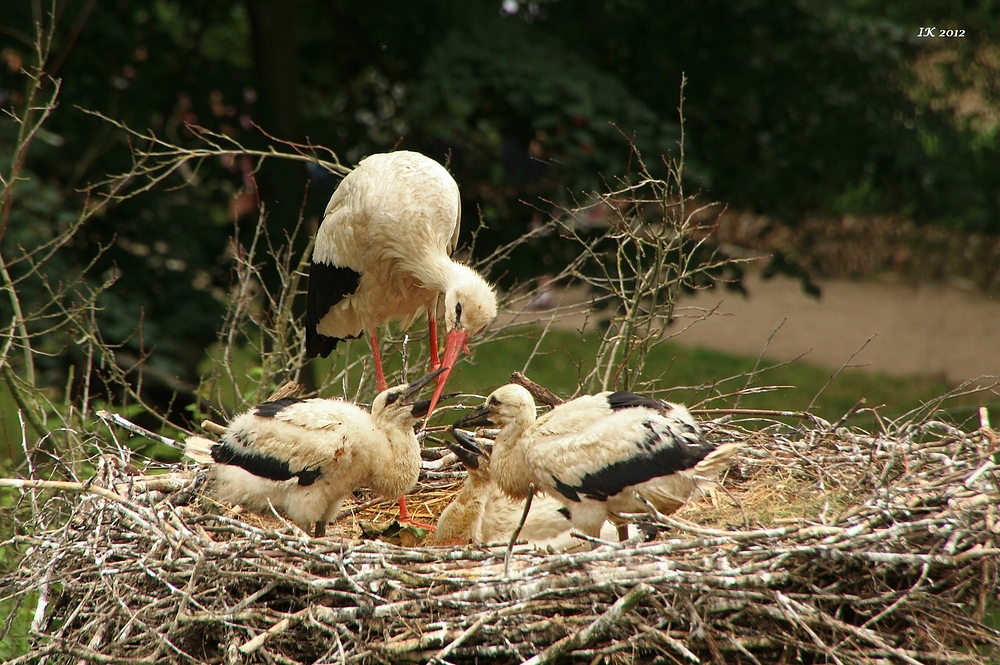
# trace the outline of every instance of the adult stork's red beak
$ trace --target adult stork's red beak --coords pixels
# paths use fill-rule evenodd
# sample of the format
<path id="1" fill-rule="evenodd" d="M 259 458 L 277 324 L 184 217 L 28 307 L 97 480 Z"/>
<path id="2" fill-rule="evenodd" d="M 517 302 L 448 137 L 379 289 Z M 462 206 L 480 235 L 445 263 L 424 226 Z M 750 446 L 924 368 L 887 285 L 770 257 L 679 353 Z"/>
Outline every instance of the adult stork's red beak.
<path id="1" fill-rule="evenodd" d="M 467 342 L 470 334 L 464 330 L 454 329 L 448 334 L 440 368 L 444 370 L 436 379 L 437 383 L 435 391 L 432 397 L 425 422 L 429 419 L 443 392 L 445 385 L 456 362 L 462 350 L 468 353 Z"/>

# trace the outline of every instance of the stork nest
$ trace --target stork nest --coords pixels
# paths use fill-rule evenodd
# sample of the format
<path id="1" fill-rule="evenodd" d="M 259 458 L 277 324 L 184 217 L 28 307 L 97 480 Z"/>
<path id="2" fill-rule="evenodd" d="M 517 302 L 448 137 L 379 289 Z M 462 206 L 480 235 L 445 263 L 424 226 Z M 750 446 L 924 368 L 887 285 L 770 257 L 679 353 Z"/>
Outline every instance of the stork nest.
<path id="1" fill-rule="evenodd" d="M 22 662 L 152 663 L 479 662 L 684 662 L 965 663 L 998 662 L 998 585 L 1000 484 L 996 435 L 987 427 L 970 434 L 933 421 L 907 427 L 893 436 L 875 436 L 817 421 L 795 427 L 774 424 L 761 432 L 720 420 L 705 426 L 711 441 L 746 441 L 719 494 L 697 500 L 675 516 L 645 516 L 664 528 L 655 540 L 600 544 L 586 551 L 556 554 L 518 546 L 508 555 L 506 546 L 462 547 L 410 546 L 357 538 L 360 522 L 395 515 L 389 506 L 370 506 L 342 521 L 334 536 L 316 540 L 283 519 L 234 514 L 205 499 L 192 472 L 142 477 L 107 454 L 91 485 L 60 488 L 23 480 L 18 535 L 6 543 L 24 553 L 18 569 L 2 578 L 0 596 L 17 605 L 31 632 Z M 410 507 L 438 515 L 462 483 L 457 469 L 423 473 Z"/>

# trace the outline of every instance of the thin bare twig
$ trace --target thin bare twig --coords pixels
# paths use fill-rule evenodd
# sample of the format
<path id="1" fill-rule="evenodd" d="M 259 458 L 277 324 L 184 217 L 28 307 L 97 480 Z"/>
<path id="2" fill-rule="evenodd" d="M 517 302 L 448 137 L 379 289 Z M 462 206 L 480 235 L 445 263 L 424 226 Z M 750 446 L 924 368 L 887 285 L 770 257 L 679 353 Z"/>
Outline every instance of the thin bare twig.
<path id="1" fill-rule="evenodd" d="M 135 434 L 182 451 L 185 447 L 176 441 L 176 440 L 160 435 L 134 423 L 117 414 L 111 413 L 104 410 L 99 410 L 96 415 L 108 423 L 120 426 Z"/>
<path id="2" fill-rule="evenodd" d="M 524 507 L 519 521 L 508 542 L 504 558 L 504 576 L 509 577 L 509 566 L 514 545 L 527 519 L 536 489 L 533 483 L 529 483 L 527 496 L 524 503 Z"/>

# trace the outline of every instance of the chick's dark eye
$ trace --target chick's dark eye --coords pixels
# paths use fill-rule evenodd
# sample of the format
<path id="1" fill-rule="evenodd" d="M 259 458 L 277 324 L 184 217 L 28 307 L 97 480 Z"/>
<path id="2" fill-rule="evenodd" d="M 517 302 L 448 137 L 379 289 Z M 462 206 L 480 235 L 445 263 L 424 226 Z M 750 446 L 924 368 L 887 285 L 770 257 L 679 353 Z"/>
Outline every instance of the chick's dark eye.
<path id="1" fill-rule="evenodd" d="M 400 393 L 390 393 L 386 399 L 386 404 L 389 405 L 394 403 L 400 397 Z"/>
<path id="2" fill-rule="evenodd" d="M 498 399 L 494 397 L 490 397 L 487 402 L 486 406 L 489 408 L 493 408 L 502 404 Z"/>

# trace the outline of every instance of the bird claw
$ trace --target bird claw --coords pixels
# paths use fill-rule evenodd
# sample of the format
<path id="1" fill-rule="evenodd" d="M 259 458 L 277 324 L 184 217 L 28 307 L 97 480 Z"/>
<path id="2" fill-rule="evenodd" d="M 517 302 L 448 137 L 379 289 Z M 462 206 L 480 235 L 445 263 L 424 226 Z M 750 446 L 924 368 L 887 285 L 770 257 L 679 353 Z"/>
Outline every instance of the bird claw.
<path id="1" fill-rule="evenodd" d="M 405 519 L 401 516 L 397 521 L 402 525 L 408 525 L 424 529 L 431 531 L 435 531 L 435 526 L 430 524 L 419 522 L 410 518 Z"/>
<path id="2" fill-rule="evenodd" d="M 401 524 L 406 524 L 432 531 L 436 528 L 432 525 L 415 521 L 411 516 L 411 515 L 406 504 L 405 497 L 402 497 L 399 501 L 399 515 L 397 522 Z"/>

